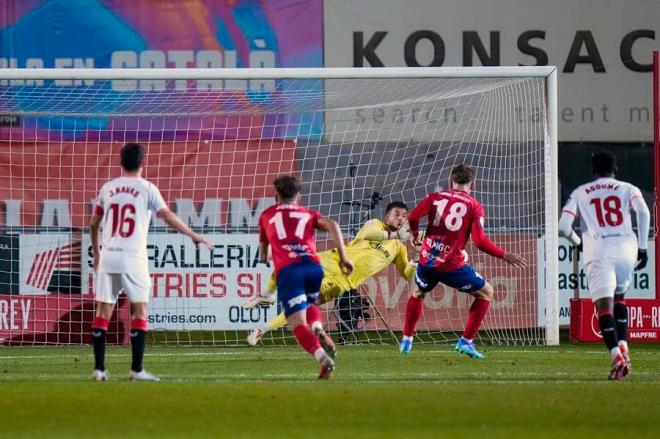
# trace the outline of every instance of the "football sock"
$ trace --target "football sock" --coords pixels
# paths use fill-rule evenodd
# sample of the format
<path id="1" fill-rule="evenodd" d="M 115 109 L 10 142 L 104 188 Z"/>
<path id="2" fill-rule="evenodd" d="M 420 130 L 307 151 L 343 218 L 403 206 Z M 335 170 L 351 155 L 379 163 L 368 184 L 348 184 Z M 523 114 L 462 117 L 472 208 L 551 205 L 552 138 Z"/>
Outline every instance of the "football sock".
<path id="1" fill-rule="evenodd" d="M 599 314 L 599 323 L 602 335 L 606 345 L 611 352 L 613 348 L 618 348 L 616 329 L 615 325 L 615 321 L 611 313 L 607 312 Z"/>
<path id="2" fill-rule="evenodd" d="M 296 339 L 299 345 L 306 351 L 314 356 L 317 349 L 321 348 L 320 342 L 310 329 L 310 328 L 302 324 L 295 327 L 293 331 Z"/>
<path id="3" fill-rule="evenodd" d="M 130 332 L 132 351 L 132 359 L 131 370 L 135 372 L 141 372 L 146 340 L 146 335 L 148 327 L 147 321 L 143 319 L 135 319 L 131 321 L 131 332 Z"/>
<path id="4" fill-rule="evenodd" d="M 468 318 L 463 335 L 463 338 L 467 340 L 471 340 L 475 338 L 488 310 L 490 305 L 490 301 L 480 298 L 476 298 L 470 308 Z"/>
<path id="5" fill-rule="evenodd" d="M 287 322 L 284 313 L 282 312 L 275 318 L 270 321 L 267 326 L 267 331 L 271 331 L 282 327 L 286 325 Z"/>
<path id="6" fill-rule="evenodd" d="M 321 321 L 321 314 L 320 310 L 316 305 L 310 304 L 306 310 L 306 317 L 308 325 L 312 330 L 321 330 L 323 329 Z"/>
<path id="7" fill-rule="evenodd" d="M 403 336 L 413 337 L 416 325 L 421 316 L 422 312 L 423 304 L 423 297 L 416 298 L 411 295 L 406 306 L 406 307 Z"/>
<path id="8" fill-rule="evenodd" d="M 105 370 L 104 360 L 105 354 L 105 347 L 107 331 L 109 325 L 109 321 L 100 317 L 95 317 L 92 326 L 92 339 L 95 362 L 95 369 L 103 371 Z"/>
<path id="9" fill-rule="evenodd" d="M 624 301 L 622 300 L 615 302 L 613 310 L 613 316 L 615 320 L 616 324 L 616 331 L 617 337 L 619 342 L 623 342 L 627 341 L 628 325 L 628 309 Z"/>

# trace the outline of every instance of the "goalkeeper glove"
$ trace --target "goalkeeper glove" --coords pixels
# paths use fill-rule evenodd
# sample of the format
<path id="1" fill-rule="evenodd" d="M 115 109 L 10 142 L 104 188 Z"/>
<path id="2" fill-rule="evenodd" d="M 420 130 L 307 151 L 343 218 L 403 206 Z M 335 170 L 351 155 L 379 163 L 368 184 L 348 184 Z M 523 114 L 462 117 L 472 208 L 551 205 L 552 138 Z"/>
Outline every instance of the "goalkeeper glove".
<path id="1" fill-rule="evenodd" d="M 641 269 L 645 268 L 648 262 L 648 259 L 647 250 L 639 249 L 638 251 L 637 260 L 637 264 L 635 268 L 635 271 L 641 270 Z"/>

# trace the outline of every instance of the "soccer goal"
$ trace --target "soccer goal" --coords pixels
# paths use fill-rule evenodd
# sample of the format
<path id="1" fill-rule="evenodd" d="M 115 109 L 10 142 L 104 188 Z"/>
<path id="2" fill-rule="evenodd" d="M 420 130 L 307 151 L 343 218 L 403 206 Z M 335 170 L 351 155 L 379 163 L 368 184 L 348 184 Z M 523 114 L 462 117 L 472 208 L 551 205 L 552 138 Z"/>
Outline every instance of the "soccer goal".
<path id="1" fill-rule="evenodd" d="M 276 317 L 278 305 L 247 310 L 240 306 L 264 289 L 271 269 L 258 263 L 256 226 L 259 213 L 274 202 L 271 181 L 281 173 L 297 174 L 303 181 L 303 204 L 336 220 L 349 240 L 369 218 L 382 218 L 387 203 L 402 200 L 412 209 L 427 193 L 446 188 L 451 168 L 463 162 L 476 170 L 475 196 L 486 207 L 486 231 L 494 242 L 525 257 L 530 267 L 519 271 L 468 246 L 470 262 L 496 289 L 495 298 L 480 334 L 483 342 L 519 344 L 558 344 L 557 231 L 558 206 L 557 171 L 556 76 L 555 67 L 478 67 L 470 68 L 282 69 L 0 69 L 0 182 L 2 230 L 0 242 L 0 344 L 76 344 L 88 342 L 93 313 L 94 278 L 87 226 L 94 198 L 103 182 L 120 174 L 118 151 L 125 142 L 141 142 L 147 149 L 145 176 L 159 187 L 172 210 L 215 243 L 215 251 L 199 250 L 154 217 L 147 250 L 153 283 L 149 321 L 152 340 L 164 343 L 243 345 L 247 331 Z M 402 328 L 405 305 L 412 285 L 391 267 L 361 285 L 358 297 L 326 305 L 326 325 L 346 342 L 382 343 L 395 341 Z M 440 286 L 427 297 L 418 330 L 419 342 L 439 343 L 455 340 L 465 322 L 470 302 L 468 296 Z M 127 342 L 128 306 L 120 299 L 118 314 L 110 324 L 109 342 Z M 287 330 L 276 330 L 264 337 L 264 343 L 296 343 Z M 322 235 L 317 243 L 322 251 L 328 244 Z"/>

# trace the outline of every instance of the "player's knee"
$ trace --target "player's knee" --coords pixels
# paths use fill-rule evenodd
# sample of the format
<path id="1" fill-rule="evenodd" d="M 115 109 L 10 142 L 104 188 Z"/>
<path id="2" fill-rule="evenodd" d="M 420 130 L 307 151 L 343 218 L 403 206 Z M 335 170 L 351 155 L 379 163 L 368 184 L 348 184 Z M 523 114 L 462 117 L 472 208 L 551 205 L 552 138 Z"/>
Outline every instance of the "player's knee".
<path id="1" fill-rule="evenodd" d="M 131 318 L 134 319 L 142 319 L 146 320 L 147 318 L 147 303 L 143 302 L 139 302 L 135 303 L 131 303 Z"/>
<path id="2" fill-rule="evenodd" d="M 422 298 L 423 300 L 424 296 L 425 298 L 426 292 L 422 291 L 418 288 L 415 288 L 411 294 L 413 298 L 417 299 Z"/>
<path id="3" fill-rule="evenodd" d="M 96 302 L 96 310 L 95 315 L 96 317 L 100 317 L 106 320 L 110 320 L 112 316 L 114 308 L 114 304 L 110 304 L 101 302 Z"/>
<path id="4" fill-rule="evenodd" d="M 493 299 L 494 295 L 494 290 L 492 286 L 488 283 L 486 282 L 484 286 L 479 290 L 477 292 L 477 296 L 485 300 L 491 301 Z"/>

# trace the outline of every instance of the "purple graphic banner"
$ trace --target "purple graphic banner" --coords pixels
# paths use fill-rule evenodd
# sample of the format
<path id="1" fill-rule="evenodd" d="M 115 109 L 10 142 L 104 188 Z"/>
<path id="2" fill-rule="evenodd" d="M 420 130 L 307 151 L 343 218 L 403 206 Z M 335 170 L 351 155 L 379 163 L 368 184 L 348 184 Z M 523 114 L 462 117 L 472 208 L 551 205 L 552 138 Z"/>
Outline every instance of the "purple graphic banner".
<path id="1" fill-rule="evenodd" d="M 0 4 L 0 68 L 212 68 L 323 67 L 323 0 L 237 0 L 233 1 L 187 0 L 72 0 L 64 1 L 8 0 Z M 317 95 L 322 89 L 321 82 L 261 81 L 125 81 L 121 83 L 82 81 L 0 81 L 0 114 L 4 123 L 0 124 L 0 139 L 46 140 L 55 137 L 69 139 L 136 140 L 179 139 L 193 135 L 206 139 L 238 138 L 254 134 L 254 126 L 270 127 L 259 137 L 278 138 L 315 137 L 322 131 L 322 118 L 303 111 L 290 111 L 290 102 L 304 88 L 306 94 Z M 180 118 L 172 116 L 172 105 L 190 110 L 184 124 Z M 245 127 L 244 113 L 249 108 L 250 127 Z M 144 116 L 125 118 L 118 114 L 131 114 Z M 200 108 L 200 93 L 206 106 Z"/>

